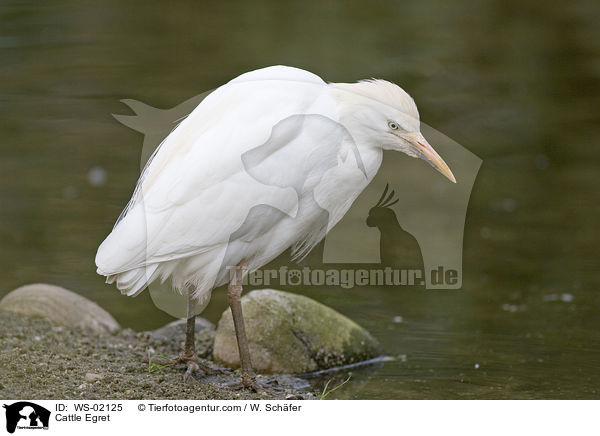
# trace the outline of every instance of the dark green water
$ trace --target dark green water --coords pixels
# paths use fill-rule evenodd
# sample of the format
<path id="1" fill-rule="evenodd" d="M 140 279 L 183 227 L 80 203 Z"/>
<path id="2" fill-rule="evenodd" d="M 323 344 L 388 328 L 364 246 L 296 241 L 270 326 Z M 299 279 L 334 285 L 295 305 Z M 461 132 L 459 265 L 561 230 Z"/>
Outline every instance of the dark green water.
<path id="1" fill-rule="evenodd" d="M 95 274 L 94 253 L 128 200 L 138 175 L 142 136 L 114 121 L 110 113 L 129 113 L 119 100 L 132 97 L 158 107 L 172 107 L 245 71 L 273 64 L 286 64 L 306 68 L 331 81 L 348 81 L 375 76 L 397 82 L 412 94 L 418 104 L 423 121 L 471 150 L 484 160 L 470 201 L 465 230 L 463 289 L 456 291 L 309 288 L 306 294 L 357 320 L 380 340 L 389 356 L 403 356 L 377 369 L 355 371 L 351 382 L 333 396 L 340 398 L 594 398 L 600 397 L 600 288 L 597 223 L 600 201 L 597 182 L 600 139 L 600 11 L 597 2 L 581 0 L 557 3 L 528 1 L 384 2 L 246 2 L 169 4 L 161 2 L 4 1 L 0 5 L 0 239 L 0 296 L 25 283 L 48 282 L 70 288 L 94 300 L 114 314 L 122 325 L 140 330 L 158 327 L 171 319 L 143 296 L 133 300 L 122 296 Z M 225 307 L 225 295 L 216 292 L 205 316 L 215 322 Z M 87 173 L 96 166 L 106 171 L 106 183 L 92 186 Z"/>

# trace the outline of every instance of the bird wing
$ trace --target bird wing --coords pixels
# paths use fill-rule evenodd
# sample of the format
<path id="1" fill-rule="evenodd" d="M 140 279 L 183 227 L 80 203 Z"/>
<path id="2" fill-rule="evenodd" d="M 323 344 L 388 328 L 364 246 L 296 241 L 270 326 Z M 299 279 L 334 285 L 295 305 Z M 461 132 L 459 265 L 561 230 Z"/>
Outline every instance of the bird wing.
<path id="1" fill-rule="evenodd" d="M 101 274 L 112 275 L 149 265 L 205 252 L 228 242 L 231 235 L 241 227 L 251 208 L 261 204 L 271 206 L 291 215 L 296 214 L 298 201 L 297 181 L 286 186 L 263 183 L 246 170 L 242 157 L 247 152 L 267 143 L 274 133 L 274 126 L 281 125 L 281 121 L 302 114 L 318 114 L 333 119 L 337 117 L 336 106 L 325 91 L 325 83 L 315 75 L 298 69 L 278 66 L 246 73 L 214 91 L 169 135 L 157 150 L 142 173 L 132 199 L 111 233 L 97 250 L 96 263 Z M 327 144 L 311 143 L 293 148 L 309 155 Z M 278 132 L 278 141 L 292 141 L 295 137 L 296 123 L 289 123 L 291 132 Z M 295 154 L 296 162 L 302 161 L 304 156 Z M 300 173 L 296 177 L 306 177 Z"/>

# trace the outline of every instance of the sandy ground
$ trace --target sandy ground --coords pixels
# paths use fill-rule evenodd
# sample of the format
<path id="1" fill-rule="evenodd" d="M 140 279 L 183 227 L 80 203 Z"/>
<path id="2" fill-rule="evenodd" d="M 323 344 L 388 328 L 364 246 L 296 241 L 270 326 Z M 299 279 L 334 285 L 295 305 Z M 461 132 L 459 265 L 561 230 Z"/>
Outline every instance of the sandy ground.
<path id="1" fill-rule="evenodd" d="M 199 372 L 190 383 L 183 383 L 184 367 L 159 367 L 149 364 L 148 355 L 175 356 L 178 343 L 167 343 L 146 332 L 139 333 L 126 329 L 114 335 L 100 335 L 79 329 L 55 325 L 42 318 L 27 318 L 0 310 L 0 396 L 7 399 L 287 399 L 316 398 L 305 380 L 290 376 L 263 376 L 258 379 L 266 389 L 259 393 L 243 390 L 237 390 L 231 386 L 240 379 L 236 372 L 206 377 Z M 208 350 L 204 349 L 198 353 L 206 355 Z M 217 367 L 214 362 L 209 362 L 210 366 Z"/>

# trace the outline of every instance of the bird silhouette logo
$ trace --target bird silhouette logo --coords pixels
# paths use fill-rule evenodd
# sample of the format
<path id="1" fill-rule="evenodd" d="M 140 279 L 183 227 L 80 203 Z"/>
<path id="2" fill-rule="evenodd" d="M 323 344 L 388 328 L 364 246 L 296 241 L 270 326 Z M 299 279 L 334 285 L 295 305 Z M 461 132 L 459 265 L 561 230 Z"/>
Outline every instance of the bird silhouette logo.
<path id="1" fill-rule="evenodd" d="M 16 429 L 48 429 L 51 412 L 45 408 L 37 404 L 30 402 L 22 401 L 8 405 L 4 404 L 6 419 L 6 428 L 9 433 L 14 433 Z"/>
<path id="2" fill-rule="evenodd" d="M 389 183 L 386 185 L 382 194 L 375 206 L 370 209 L 366 221 L 367 227 L 374 227 L 378 229 L 380 233 L 380 252 L 381 264 L 385 266 L 391 266 L 403 269 L 412 269 L 423 270 L 423 263 L 421 251 L 418 241 L 412 234 L 402 228 L 392 207 L 398 203 L 399 199 L 395 197 L 395 190 L 388 193 L 389 187 Z"/>

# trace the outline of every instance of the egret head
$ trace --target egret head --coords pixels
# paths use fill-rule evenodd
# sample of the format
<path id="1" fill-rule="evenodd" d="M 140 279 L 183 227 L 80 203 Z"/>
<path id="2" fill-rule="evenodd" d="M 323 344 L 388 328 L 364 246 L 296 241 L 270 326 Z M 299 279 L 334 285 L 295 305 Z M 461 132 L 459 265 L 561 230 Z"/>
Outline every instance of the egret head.
<path id="1" fill-rule="evenodd" d="M 420 131 L 419 114 L 414 100 L 402 88 L 388 81 L 371 79 L 350 84 L 346 83 L 335 83 L 330 85 L 341 91 L 338 98 L 343 107 L 342 114 L 342 120 L 346 126 L 357 140 L 388 150 L 400 151 L 412 157 L 423 159 L 451 181 L 457 183 L 449 167 L 423 136 Z"/>

